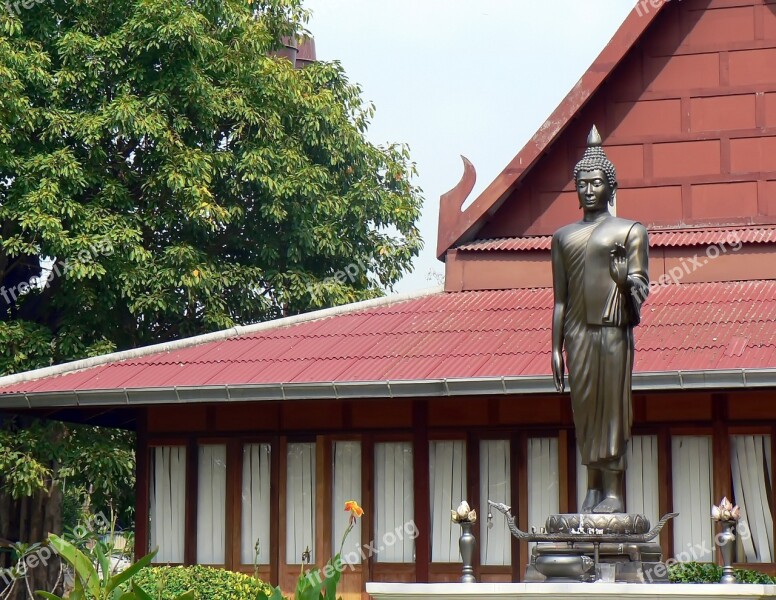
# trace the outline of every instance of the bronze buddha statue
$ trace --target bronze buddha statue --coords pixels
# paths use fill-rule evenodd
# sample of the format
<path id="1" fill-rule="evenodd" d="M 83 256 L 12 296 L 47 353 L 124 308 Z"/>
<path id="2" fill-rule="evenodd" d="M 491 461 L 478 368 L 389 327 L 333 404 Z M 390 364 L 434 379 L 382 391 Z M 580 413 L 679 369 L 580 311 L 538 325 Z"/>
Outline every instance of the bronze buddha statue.
<path id="1" fill-rule="evenodd" d="M 617 188 L 616 171 L 604 152 L 599 132 L 593 126 L 584 156 L 574 169 L 574 177 L 583 219 L 557 230 L 552 239 L 552 261 L 554 296 L 552 335 L 552 370 L 556 388 L 562 392 L 564 387 L 564 348 L 566 356 L 575 429 L 582 461 L 588 470 L 587 492 L 580 512 L 588 513 L 624 513 L 623 489 L 627 446 L 632 425 L 631 386 L 634 351 L 633 327 L 639 323 L 641 307 L 649 291 L 647 230 L 641 223 L 616 217 L 610 213 L 609 206 L 613 205 Z"/>

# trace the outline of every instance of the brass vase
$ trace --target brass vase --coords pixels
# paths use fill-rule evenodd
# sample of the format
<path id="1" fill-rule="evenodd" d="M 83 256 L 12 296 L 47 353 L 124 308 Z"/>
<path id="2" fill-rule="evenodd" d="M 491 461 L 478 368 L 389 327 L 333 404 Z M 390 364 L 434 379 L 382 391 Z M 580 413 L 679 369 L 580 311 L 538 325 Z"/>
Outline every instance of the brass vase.
<path id="1" fill-rule="evenodd" d="M 720 550 L 723 562 L 723 573 L 720 582 L 724 584 L 728 583 L 733 584 L 738 583 L 734 571 L 733 566 L 736 538 L 734 531 L 735 521 L 721 521 L 723 531 L 718 535 L 717 540 Z"/>
<path id="2" fill-rule="evenodd" d="M 459 548 L 463 564 L 462 571 L 462 575 L 460 579 L 460 583 L 476 583 L 476 579 L 474 575 L 473 560 L 476 547 L 476 539 L 472 532 L 473 523 L 468 521 L 460 521 L 461 531 L 461 535 L 459 539 Z"/>

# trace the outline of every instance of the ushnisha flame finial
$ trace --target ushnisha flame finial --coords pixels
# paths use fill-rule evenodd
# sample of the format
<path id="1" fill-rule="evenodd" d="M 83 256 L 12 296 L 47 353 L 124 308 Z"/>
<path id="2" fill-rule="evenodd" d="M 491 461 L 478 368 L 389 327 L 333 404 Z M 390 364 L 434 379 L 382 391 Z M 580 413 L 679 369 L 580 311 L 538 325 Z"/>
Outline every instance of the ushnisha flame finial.
<path id="1" fill-rule="evenodd" d="M 602 146 L 603 142 L 597 127 L 593 125 L 587 139 L 587 147 L 598 147 Z"/>

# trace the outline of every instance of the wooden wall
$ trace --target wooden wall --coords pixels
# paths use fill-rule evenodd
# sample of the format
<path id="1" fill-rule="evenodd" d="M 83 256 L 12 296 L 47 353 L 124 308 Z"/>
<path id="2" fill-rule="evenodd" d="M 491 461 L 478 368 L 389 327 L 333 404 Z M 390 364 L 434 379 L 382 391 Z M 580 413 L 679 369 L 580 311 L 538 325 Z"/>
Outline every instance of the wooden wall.
<path id="1" fill-rule="evenodd" d="M 137 544 L 139 553 L 147 548 L 149 449 L 156 445 L 189 444 L 186 563 L 194 563 L 196 546 L 196 443 L 227 443 L 229 498 L 226 568 L 251 572 L 253 567 L 239 564 L 241 443 L 264 441 L 272 443 L 272 529 L 270 543 L 276 560 L 259 570 L 262 577 L 291 590 L 300 566 L 285 564 L 284 526 L 285 484 L 283 479 L 285 446 L 289 441 L 315 441 L 317 445 L 317 513 L 324 516 L 316 520 L 316 554 L 321 564 L 331 555 L 333 533 L 326 515 L 331 515 L 331 442 L 342 439 L 361 440 L 363 469 L 361 501 L 366 511 L 362 528 L 362 543 L 368 544 L 374 524 L 373 473 L 373 446 L 378 441 L 406 440 L 414 442 L 415 520 L 419 533 L 415 564 L 391 565 L 368 560 L 342 577 L 346 600 L 360 596 L 366 581 L 455 581 L 460 575 L 460 565 L 430 563 L 429 516 L 429 495 L 428 449 L 430 439 L 462 439 L 467 441 L 467 490 L 474 505 L 479 500 L 479 441 L 483 439 L 510 439 L 512 451 L 512 496 L 521 527 L 526 528 L 527 481 L 525 458 L 527 441 L 531 436 L 559 437 L 560 511 L 576 511 L 575 441 L 568 397 L 544 396 L 376 400 L 353 402 L 320 401 L 277 403 L 247 403 L 214 406 L 200 405 L 149 407 L 141 420 L 138 460 Z M 776 392 L 743 392 L 727 394 L 679 393 L 634 396 L 634 434 L 655 434 L 659 437 L 661 474 L 660 513 L 671 511 L 670 436 L 693 434 L 713 435 L 714 453 L 714 497 L 732 496 L 728 436 L 733 433 L 768 433 L 776 445 Z M 513 543 L 513 567 L 476 567 L 481 581 L 519 581 L 528 559 L 526 544 Z M 671 527 L 661 537 L 665 556 L 672 556 Z M 477 507 L 483 517 L 488 513 L 484 507 Z"/>
<path id="2" fill-rule="evenodd" d="M 669 276 L 673 268 L 682 271 L 681 283 L 721 282 L 742 281 L 761 279 L 776 279 L 776 263 L 773 244 L 743 243 L 731 250 L 731 245 L 725 245 L 649 248 L 649 269 L 650 281 L 657 283 L 665 281 L 674 282 Z M 451 250 L 446 254 L 445 269 L 445 291 L 503 290 L 518 288 L 552 288 L 552 275 L 551 254 L 549 250 L 518 251 L 471 251 Z M 709 260 L 706 251 L 709 247 L 722 249 L 714 260 Z M 682 265 L 689 265 L 699 261 L 703 268 L 684 269 Z"/>
<path id="3" fill-rule="evenodd" d="M 648 226 L 675 227 L 691 225 L 776 222 L 776 70 L 776 4 L 768 0 L 685 0 L 665 6 L 642 37 L 552 146 L 476 237 L 481 239 L 527 235 L 545 235 L 578 218 L 579 208 L 572 180 L 572 167 L 581 157 L 589 129 L 595 122 L 604 138 L 605 149 L 618 170 L 619 186 L 617 215 L 641 221 Z"/>

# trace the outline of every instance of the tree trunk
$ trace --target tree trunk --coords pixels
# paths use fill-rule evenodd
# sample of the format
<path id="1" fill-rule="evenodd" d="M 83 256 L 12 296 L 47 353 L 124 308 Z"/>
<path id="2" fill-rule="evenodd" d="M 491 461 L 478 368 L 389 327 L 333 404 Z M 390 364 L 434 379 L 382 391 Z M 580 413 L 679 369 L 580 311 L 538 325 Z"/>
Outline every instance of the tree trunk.
<path id="1" fill-rule="evenodd" d="M 50 492 L 40 491 L 31 496 L 16 500 L 4 493 L 0 493 L 0 538 L 13 543 L 19 541 L 26 544 L 43 543 L 50 532 L 62 534 L 62 494 L 58 485 L 54 485 Z M 7 600 L 34 600 L 30 593 L 40 590 L 58 593 L 62 593 L 62 583 L 59 557 L 51 552 L 48 547 L 41 547 L 26 556 L 23 564 L 19 566 L 20 577 L 14 578 L 6 569 L 12 568 L 10 553 L 3 551 L 0 575 L 0 597 L 5 597 L 8 586 L 15 586 Z"/>

